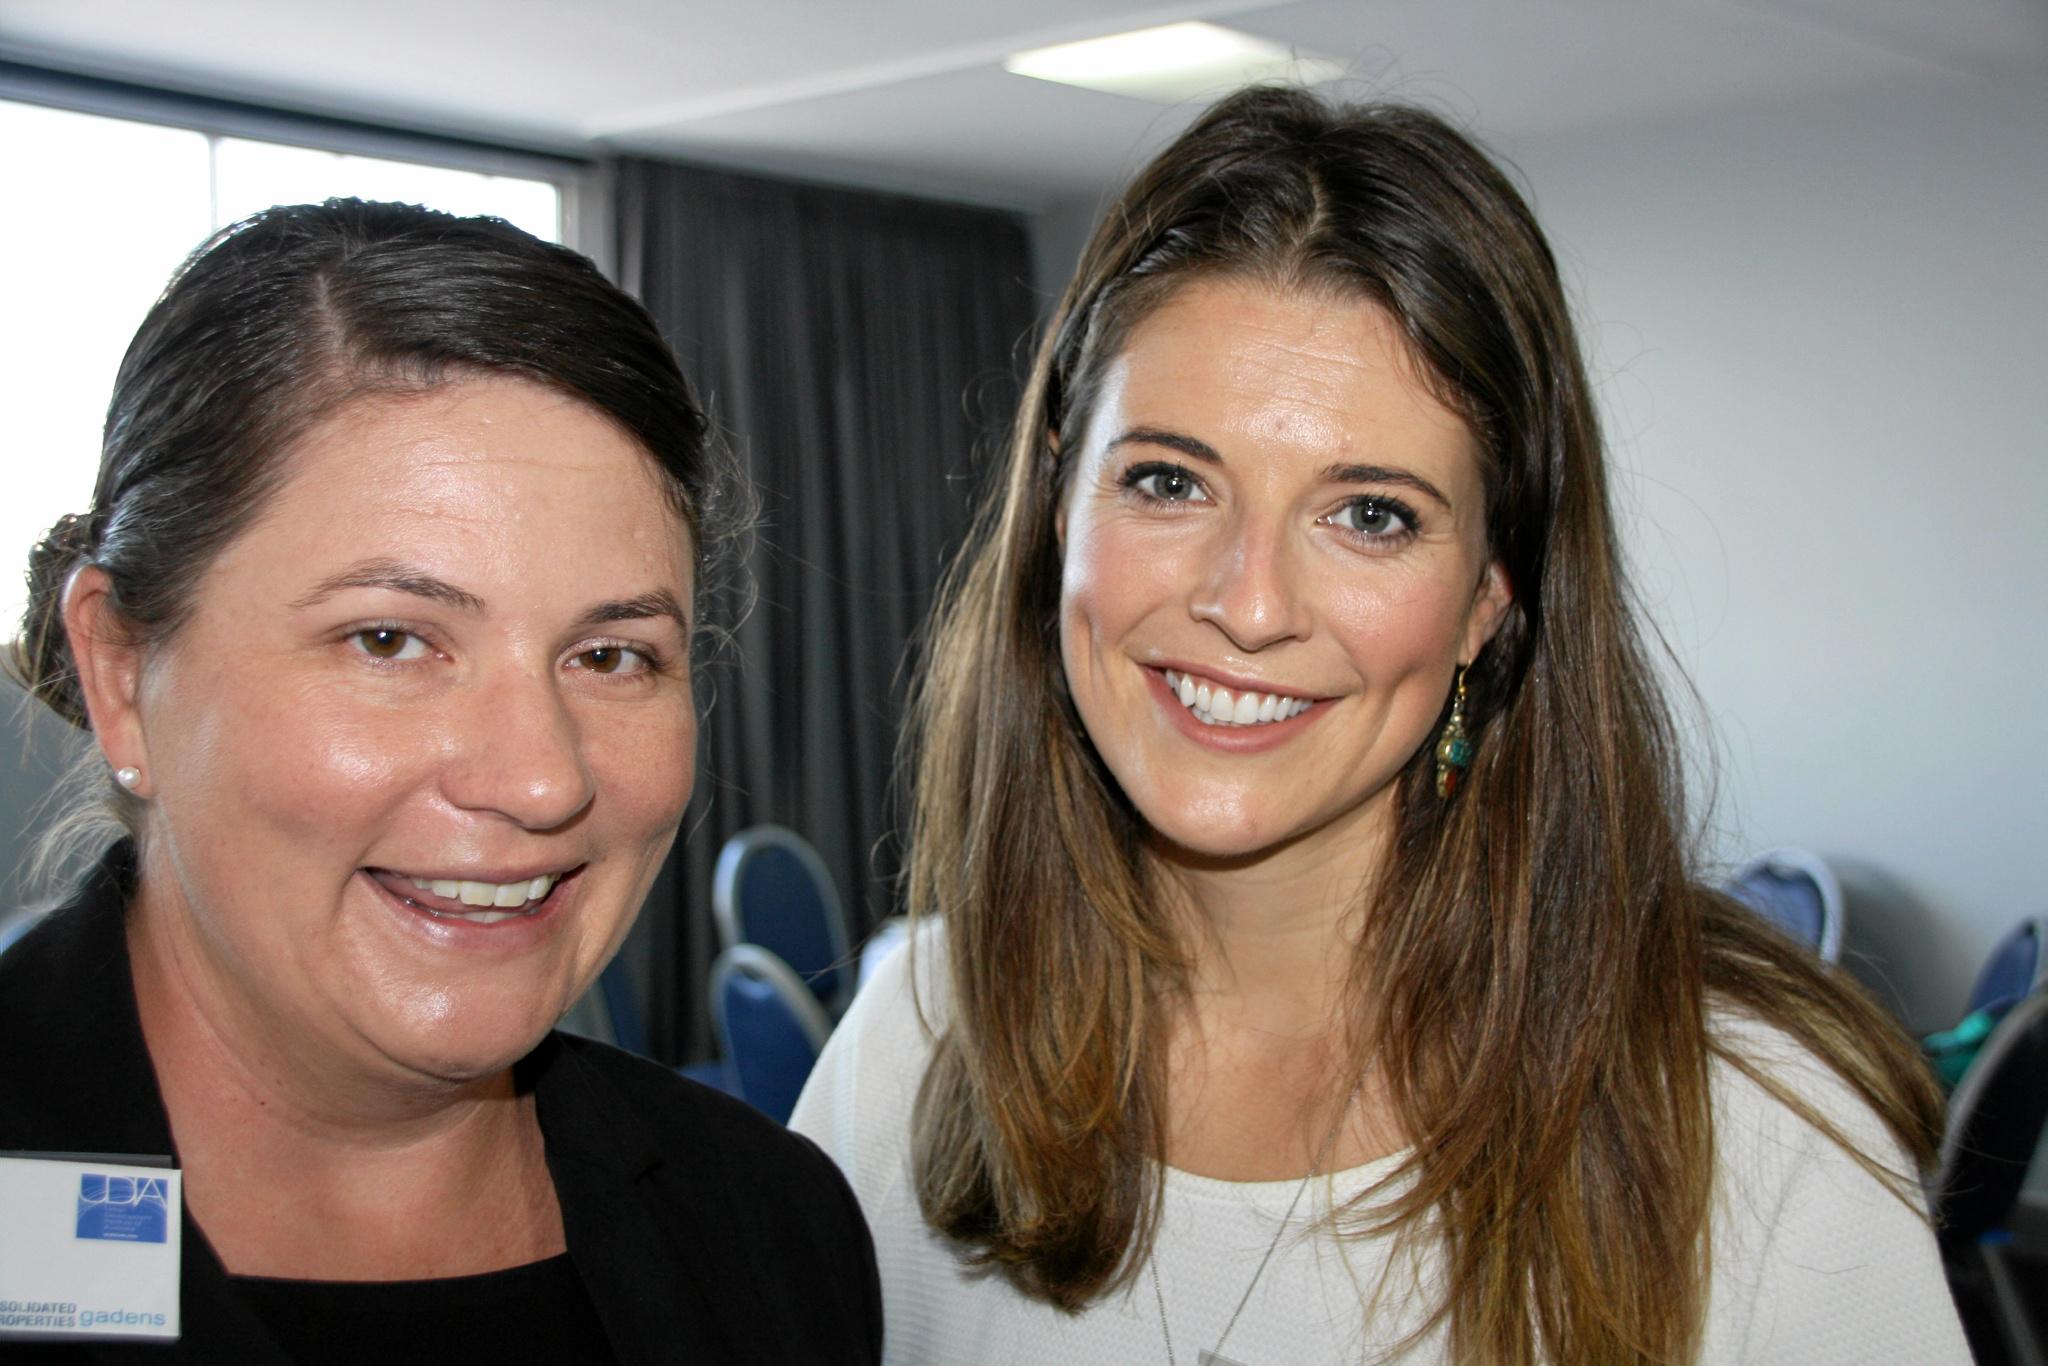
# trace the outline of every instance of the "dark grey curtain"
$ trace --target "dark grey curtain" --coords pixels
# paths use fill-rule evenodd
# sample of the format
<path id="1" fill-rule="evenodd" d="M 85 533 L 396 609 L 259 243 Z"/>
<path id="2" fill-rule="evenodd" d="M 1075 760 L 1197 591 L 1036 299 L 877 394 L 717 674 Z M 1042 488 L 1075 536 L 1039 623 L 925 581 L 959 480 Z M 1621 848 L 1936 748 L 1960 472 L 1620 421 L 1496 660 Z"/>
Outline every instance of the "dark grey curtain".
<path id="1" fill-rule="evenodd" d="M 859 932 L 891 912 L 901 846 L 891 783 L 910 641 L 923 623 L 942 564 L 960 540 L 984 456 L 998 444 L 1016 394 L 1034 313 L 1028 238 L 1021 219 L 999 212 L 766 179 L 642 160 L 615 165 L 619 281 L 649 307 L 759 489 L 764 517 L 750 566 L 758 598 L 721 670 L 702 743 L 697 798 L 633 949 L 647 994 L 651 1052 L 672 1062 L 704 1057 L 711 1045 L 703 985 L 715 944 L 708 905 L 712 867 L 724 839 L 746 825 L 774 820 L 816 844 Z"/>

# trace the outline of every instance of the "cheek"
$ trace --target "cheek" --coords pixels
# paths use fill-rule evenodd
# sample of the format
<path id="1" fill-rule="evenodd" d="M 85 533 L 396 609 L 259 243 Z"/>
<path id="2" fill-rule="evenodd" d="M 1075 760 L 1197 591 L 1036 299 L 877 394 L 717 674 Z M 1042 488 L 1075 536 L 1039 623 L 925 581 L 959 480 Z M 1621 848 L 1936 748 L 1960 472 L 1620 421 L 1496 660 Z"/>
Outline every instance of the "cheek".
<path id="1" fill-rule="evenodd" d="M 188 815 L 251 818 L 269 827 L 294 830 L 318 845 L 346 832 L 351 816 L 385 807 L 416 787 L 446 747 L 440 727 L 399 709 L 366 705 L 360 697 L 334 688 L 265 685 L 261 670 L 185 670 L 168 677 L 162 692 L 167 701 L 151 744 L 153 760 L 161 749 L 166 792 Z"/>
<path id="2" fill-rule="evenodd" d="M 676 705 L 649 708 L 634 716 L 600 713 L 586 719 L 583 728 L 585 756 L 603 799 L 637 832 L 664 836 L 680 823 L 694 788 L 697 723 L 693 704 L 686 693 Z"/>
<path id="3" fill-rule="evenodd" d="M 1163 607 L 1187 596 L 1183 590 L 1190 567 L 1184 538 L 1143 534 L 1111 518 L 1073 526 L 1062 571 L 1061 617 L 1069 649 L 1090 639 L 1097 645 L 1113 645 L 1130 629 Z"/>
<path id="4" fill-rule="evenodd" d="M 1460 650 L 1465 631 L 1468 596 L 1439 581 L 1418 578 L 1404 582 L 1332 586 L 1325 600 L 1325 617 L 1363 674 L 1390 682 L 1414 671 L 1436 672 Z"/>

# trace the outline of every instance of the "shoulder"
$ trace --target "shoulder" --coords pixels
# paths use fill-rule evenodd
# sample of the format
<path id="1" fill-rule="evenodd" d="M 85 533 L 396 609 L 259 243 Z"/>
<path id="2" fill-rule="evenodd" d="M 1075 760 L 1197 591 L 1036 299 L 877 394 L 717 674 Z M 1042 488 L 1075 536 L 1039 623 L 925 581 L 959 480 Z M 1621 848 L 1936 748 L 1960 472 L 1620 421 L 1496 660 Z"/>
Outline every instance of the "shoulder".
<path id="1" fill-rule="evenodd" d="M 1911 1157 L 1876 1110 L 1830 1064 L 1783 1030 L 1746 1016 L 1722 1012 L 1709 1023 L 1718 1052 L 1711 1079 L 1717 1176 L 1712 1220 L 1707 1358 L 1768 1362 L 1831 1360 L 1939 1362 L 1968 1361 Z"/>
<path id="2" fill-rule="evenodd" d="M 675 1265 L 687 1268 L 703 1314 L 731 1326 L 753 1314 L 776 1320 L 749 1330 L 756 1347 L 774 1341 L 785 1356 L 813 1351 L 818 1341 L 843 1338 L 880 1352 L 880 1296 L 872 1240 L 852 1190 L 833 1162 L 815 1145 L 743 1103 L 655 1063 L 592 1040 L 556 1032 L 530 1058 L 549 1164 L 580 1267 L 641 1285 L 648 1274 L 633 1249 L 656 1246 Z M 635 1229 L 651 1230 L 652 1244 L 640 1244 Z"/>
<path id="3" fill-rule="evenodd" d="M 1734 1161 L 1755 1177 L 1789 1176 L 1794 1169 L 1817 1160 L 1841 1161 L 1860 1168 L 1858 1156 L 1909 1183 L 1918 1179 L 1914 1164 L 1886 1122 L 1839 1071 L 1784 1029 L 1744 1014 L 1722 1010 L 1711 1017 L 1708 1028 L 1716 1051 L 1711 1078 L 1716 1143 L 1724 1171 Z M 1786 1098 L 1791 1097 L 1810 1112 L 1804 1114 Z"/>
<path id="4" fill-rule="evenodd" d="M 117 888 L 88 885 L 68 904 L 44 916 L 0 956 L 0 1148 L 61 1149 L 96 1142 L 117 1144 L 102 1151 L 169 1151 L 147 1119 L 158 1108 L 156 1085 L 135 1013 L 124 933 L 124 900 Z M 128 1147 L 144 1136 L 154 1147 Z"/>

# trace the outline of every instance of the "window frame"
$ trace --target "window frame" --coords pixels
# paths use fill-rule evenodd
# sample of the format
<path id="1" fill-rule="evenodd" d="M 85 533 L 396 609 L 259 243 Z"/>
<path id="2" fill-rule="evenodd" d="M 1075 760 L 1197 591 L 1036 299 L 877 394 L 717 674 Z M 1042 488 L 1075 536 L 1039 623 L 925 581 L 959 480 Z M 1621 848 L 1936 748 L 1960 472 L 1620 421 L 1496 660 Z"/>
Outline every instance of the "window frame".
<path id="1" fill-rule="evenodd" d="M 180 92 L 107 78 L 67 73 L 0 60 L 0 99 L 197 132 L 213 141 L 225 138 L 252 139 L 324 152 L 382 158 L 481 174 L 547 181 L 559 190 L 558 231 L 562 243 L 591 257 L 609 274 L 608 207 L 603 201 L 600 167 L 590 157 L 358 119 L 303 112 L 220 97 Z"/>

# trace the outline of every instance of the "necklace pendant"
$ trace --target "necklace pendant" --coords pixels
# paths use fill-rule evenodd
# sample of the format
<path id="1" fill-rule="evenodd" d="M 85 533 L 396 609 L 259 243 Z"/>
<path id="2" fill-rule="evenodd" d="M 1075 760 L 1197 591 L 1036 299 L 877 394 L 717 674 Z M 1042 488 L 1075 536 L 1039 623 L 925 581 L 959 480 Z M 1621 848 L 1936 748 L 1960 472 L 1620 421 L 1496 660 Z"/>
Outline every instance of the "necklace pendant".
<path id="1" fill-rule="evenodd" d="M 1199 1366 L 1246 1366 L 1235 1359 L 1225 1357 L 1212 1350 L 1205 1349 L 1200 1352 L 1198 1359 Z"/>

